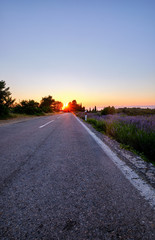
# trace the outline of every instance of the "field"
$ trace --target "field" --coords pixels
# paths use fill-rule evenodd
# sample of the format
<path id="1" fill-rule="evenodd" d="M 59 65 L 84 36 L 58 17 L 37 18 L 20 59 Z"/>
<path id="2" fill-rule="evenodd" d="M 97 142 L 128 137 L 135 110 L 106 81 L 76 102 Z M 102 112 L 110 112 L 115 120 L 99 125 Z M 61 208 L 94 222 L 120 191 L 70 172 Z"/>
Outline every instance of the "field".
<path id="1" fill-rule="evenodd" d="M 88 113 L 88 123 L 92 124 L 94 128 L 103 133 L 115 139 L 119 142 L 120 142 L 123 147 L 129 150 L 131 150 L 139 154 L 146 160 L 151 162 L 155 165 L 155 115 L 139 116 L 129 116 L 120 114 L 106 115 L 102 115 L 99 113 Z M 78 116 L 84 119 L 84 113 L 79 113 Z"/>

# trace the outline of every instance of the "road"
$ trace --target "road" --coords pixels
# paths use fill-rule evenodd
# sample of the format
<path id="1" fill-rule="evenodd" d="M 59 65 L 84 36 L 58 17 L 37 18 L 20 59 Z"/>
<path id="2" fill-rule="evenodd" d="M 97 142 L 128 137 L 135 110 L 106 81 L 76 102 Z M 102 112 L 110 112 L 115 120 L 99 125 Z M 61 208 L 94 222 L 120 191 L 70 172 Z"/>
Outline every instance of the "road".
<path id="1" fill-rule="evenodd" d="M 76 118 L 72 113 L 56 115 L 46 117 L 34 118 L 29 120 L 0 126 L 0 224 L 0 239 L 30 239 L 65 240 L 70 239 L 75 240 L 94 239 L 92 240 L 105 239 L 121 239 L 125 240 L 142 239 L 155 239 L 155 216 L 153 208 L 123 174 Z"/>

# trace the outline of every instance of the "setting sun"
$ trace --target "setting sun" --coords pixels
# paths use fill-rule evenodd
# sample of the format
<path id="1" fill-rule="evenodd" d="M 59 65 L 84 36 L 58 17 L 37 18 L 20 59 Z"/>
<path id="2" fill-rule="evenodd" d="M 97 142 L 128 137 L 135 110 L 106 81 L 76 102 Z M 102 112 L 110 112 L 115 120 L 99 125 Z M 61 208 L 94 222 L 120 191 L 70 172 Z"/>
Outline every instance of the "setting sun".
<path id="1" fill-rule="evenodd" d="M 63 105 L 63 109 L 67 108 L 68 107 L 68 103 L 66 103 Z"/>

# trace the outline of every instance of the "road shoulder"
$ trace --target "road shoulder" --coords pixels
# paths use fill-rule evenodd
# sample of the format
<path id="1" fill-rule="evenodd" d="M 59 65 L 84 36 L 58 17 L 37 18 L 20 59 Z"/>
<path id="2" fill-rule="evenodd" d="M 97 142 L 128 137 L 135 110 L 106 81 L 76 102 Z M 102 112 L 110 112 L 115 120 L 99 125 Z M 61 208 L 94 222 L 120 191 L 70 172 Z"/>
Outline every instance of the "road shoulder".
<path id="1" fill-rule="evenodd" d="M 112 139 L 106 135 L 96 130 L 88 123 L 80 118 L 79 118 L 93 133 L 109 147 L 117 156 L 119 158 L 124 162 L 125 162 L 127 166 L 128 166 L 138 174 L 143 180 L 149 184 L 154 188 L 155 188 L 155 167 L 152 163 L 146 162 L 139 156 L 132 152 L 121 148 L 119 143 L 116 140 Z"/>

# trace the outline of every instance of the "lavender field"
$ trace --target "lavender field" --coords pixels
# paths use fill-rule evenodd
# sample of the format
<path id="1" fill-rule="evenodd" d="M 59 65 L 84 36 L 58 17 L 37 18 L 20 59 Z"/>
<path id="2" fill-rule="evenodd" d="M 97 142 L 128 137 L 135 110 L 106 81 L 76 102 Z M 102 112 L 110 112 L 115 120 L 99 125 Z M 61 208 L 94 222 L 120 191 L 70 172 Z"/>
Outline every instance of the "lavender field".
<path id="1" fill-rule="evenodd" d="M 92 124 L 96 129 L 112 137 L 122 144 L 123 144 L 130 149 L 132 149 L 143 155 L 145 159 L 154 163 L 155 163 L 155 115 L 145 116 L 126 116 L 121 114 L 107 115 L 102 115 L 101 117 L 100 113 L 88 113 L 88 122 Z M 78 116 L 84 119 L 84 113 L 79 113 Z"/>

